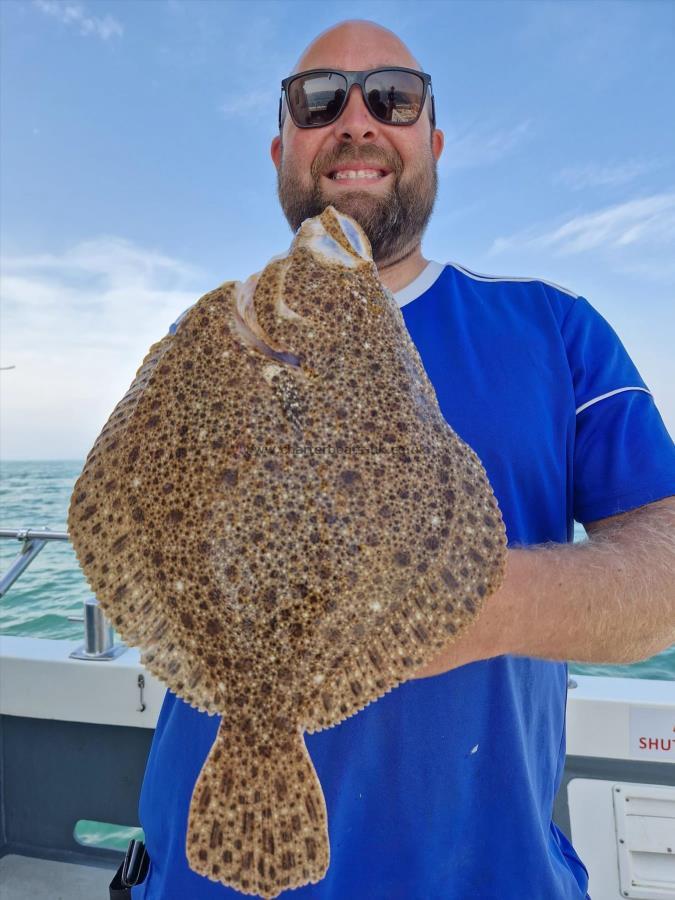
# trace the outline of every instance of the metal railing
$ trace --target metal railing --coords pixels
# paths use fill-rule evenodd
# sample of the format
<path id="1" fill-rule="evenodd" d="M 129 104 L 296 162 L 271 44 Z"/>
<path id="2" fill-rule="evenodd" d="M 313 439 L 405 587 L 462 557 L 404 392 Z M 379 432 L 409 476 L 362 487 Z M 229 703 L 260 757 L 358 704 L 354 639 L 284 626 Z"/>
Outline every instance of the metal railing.
<path id="1" fill-rule="evenodd" d="M 45 528 L 41 531 L 32 529 L 0 529 L 0 538 L 15 538 L 23 543 L 19 553 L 12 562 L 7 572 L 0 577 L 0 598 L 4 596 L 13 584 L 28 567 L 46 545 L 51 540 L 66 541 L 70 540 L 67 532 L 56 532 Z"/>
<path id="2" fill-rule="evenodd" d="M 127 646 L 122 643 L 115 644 L 113 627 L 107 620 L 99 606 L 95 596 L 92 595 L 84 599 L 82 616 L 67 616 L 69 621 L 84 622 L 84 643 L 69 654 L 70 658 L 84 660 L 104 661 L 116 658 L 126 651 Z M 0 538 L 15 539 L 21 541 L 21 549 L 5 573 L 0 576 L 0 598 L 4 597 L 8 591 L 50 541 L 69 541 L 68 532 L 53 531 L 45 527 L 41 530 L 31 529 L 0 529 Z"/>

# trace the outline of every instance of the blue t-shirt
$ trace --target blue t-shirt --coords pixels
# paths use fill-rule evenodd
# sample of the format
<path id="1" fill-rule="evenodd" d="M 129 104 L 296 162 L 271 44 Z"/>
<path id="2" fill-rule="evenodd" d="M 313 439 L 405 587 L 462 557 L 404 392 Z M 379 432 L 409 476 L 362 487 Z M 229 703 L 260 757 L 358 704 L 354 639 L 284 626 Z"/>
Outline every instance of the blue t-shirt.
<path id="1" fill-rule="evenodd" d="M 282 893 L 297 900 L 581 900 L 587 896 L 588 873 L 567 839 L 552 822 L 552 809 L 565 761 L 566 663 L 502 655 L 428 678 L 408 681 L 332 729 L 304 736 L 326 798 L 331 851 L 330 866 L 322 882 Z M 613 329 L 585 298 L 543 280 L 483 276 L 455 264 L 430 263 L 414 282 L 395 296 L 435 391 L 445 419 L 481 458 L 502 511 L 510 546 L 573 540 L 573 519 L 586 523 L 675 494 L 675 448 L 648 389 Z M 187 865 L 185 850 L 188 809 L 193 788 L 221 721 L 198 711 L 167 691 L 149 756 L 140 801 L 140 816 L 151 864 L 145 883 L 132 890 L 133 900 L 223 900 L 244 895 L 194 873 Z"/>

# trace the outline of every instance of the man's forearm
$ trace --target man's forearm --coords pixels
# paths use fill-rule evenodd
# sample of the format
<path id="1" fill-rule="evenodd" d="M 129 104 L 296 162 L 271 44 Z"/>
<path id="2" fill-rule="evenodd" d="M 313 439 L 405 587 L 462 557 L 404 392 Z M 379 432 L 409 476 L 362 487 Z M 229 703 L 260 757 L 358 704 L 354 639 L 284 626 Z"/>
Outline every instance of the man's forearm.
<path id="1" fill-rule="evenodd" d="M 511 587 L 516 599 L 514 609 L 520 620 L 507 626 L 506 652 L 545 658 L 586 662 L 627 663 L 655 654 L 675 641 L 675 512 L 668 508 L 645 508 L 579 544 L 549 544 L 519 551 Z"/>
<path id="2" fill-rule="evenodd" d="M 617 517 L 586 542 L 571 544 L 550 543 L 508 550 L 506 574 L 502 587 L 487 600 L 476 624 L 413 677 L 437 674 L 465 663 L 507 653 L 551 659 L 606 663 L 627 663 L 651 656 L 675 642 L 675 505 L 662 501 Z"/>

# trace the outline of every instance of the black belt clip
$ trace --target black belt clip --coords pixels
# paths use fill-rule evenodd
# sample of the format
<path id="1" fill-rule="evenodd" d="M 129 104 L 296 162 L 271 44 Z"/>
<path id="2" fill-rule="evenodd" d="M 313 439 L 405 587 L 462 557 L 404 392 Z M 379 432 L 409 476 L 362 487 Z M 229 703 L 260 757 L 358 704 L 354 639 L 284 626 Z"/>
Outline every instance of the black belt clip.
<path id="1" fill-rule="evenodd" d="M 149 866 L 149 857 L 143 841 L 133 840 L 129 844 L 124 859 L 110 884 L 110 900 L 131 900 L 131 887 L 140 883 L 145 879 Z"/>

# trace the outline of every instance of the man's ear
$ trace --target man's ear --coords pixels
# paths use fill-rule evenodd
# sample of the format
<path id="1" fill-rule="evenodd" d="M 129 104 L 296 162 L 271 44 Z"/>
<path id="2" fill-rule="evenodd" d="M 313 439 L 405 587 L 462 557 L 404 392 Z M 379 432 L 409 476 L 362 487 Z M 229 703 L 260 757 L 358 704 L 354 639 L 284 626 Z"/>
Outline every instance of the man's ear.
<path id="1" fill-rule="evenodd" d="M 282 148 L 281 136 L 275 136 L 272 141 L 270 149 L 271 156 L 274 163 L 278 171 L 281 162 Z"/>
<path id="2" fill-rule="evenodd" d="M 444 145 L 444 133 L 439 129 L 433 129 L 431 137 L 431 147 L 434 158 L 438 161 L 442 153 Z"/>

